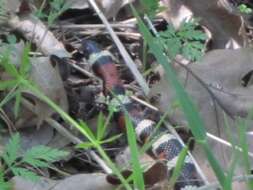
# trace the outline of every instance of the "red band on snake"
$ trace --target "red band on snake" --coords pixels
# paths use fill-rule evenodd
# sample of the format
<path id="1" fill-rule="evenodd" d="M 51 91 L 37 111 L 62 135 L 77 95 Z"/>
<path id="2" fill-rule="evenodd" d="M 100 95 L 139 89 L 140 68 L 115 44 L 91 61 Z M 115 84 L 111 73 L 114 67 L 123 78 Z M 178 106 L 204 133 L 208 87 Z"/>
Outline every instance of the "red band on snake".
<path id="1" fill-rule="evenodd" d="M 101 50 L 96 43 L 92 41 L 87 40 L 82 42 L 83 51 L 85 55 L 95 74 L 103 80 L 104 90 L 104 95 L 110 97 L 110 103 L 114 104 L 114 106 L 118 107 L 117 112 L 115 112 L 115 117 L 117 121 L 120 128 L 124 129 L 125 125 L 125 121 L 123 107 L 128 113 L 135 129 L 138 140 L 140 144 L 144 144 L 151 136 L 153 137 L 155 129 L 156 122 L 149 119 L 146 119 L 142 111 L 139 107 L 134 104 L 131 99 L 128 98 L 125 92 L 125 90 L 119 77 L 118 72 L 114 63 L 112 57 L 109 52 Z M 166 160 L 169 174 L 171 174 L 175 166 L 178 159 L 179 154 L 183 148 L 182 144 L 179 142 L 177 138 L 168 132 L 164 134 L 164 130 L 161 130 L 155 134 L 159 137 L 152 145 L 151 149 L 153 154 L 159 159 Z M 203 183 L 199 176 L 190 156 L 187 155 L 179 177 L 174 187 L 175 190 L 189 190 L 199 186 L 203 185 Z M 159 133 L 163 135 L 158 136 Z"/>

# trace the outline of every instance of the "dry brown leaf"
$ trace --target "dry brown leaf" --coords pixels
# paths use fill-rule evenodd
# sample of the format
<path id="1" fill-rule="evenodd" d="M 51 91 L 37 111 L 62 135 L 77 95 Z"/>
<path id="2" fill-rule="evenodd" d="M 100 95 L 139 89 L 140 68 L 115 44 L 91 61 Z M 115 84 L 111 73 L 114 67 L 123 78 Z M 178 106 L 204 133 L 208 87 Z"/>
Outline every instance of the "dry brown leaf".
<path id="1" fill-rule="evenodd" d="M 247 113 L 253 108 L 253 85 L 252 81 L 253 73 L 253 53 L 252 49 L 240 49 L 236 50 L 217 50 L 210 52 L 200 61 L 198 63 L 192 64 L 189 67 L 195 74 L 205 82 L 225 108 L 234 116 L 242 117 L 246 117 Z M 214 103 L 210 95 L 194 77 L 183 69 L 179 67 L 178 76 L 187 91 L 199 109 L 200 114 L 204 121 L 207 131 L 227 140 L 227 134 L 225 130 L 224 117 L 223 111 L 217 105 L 217 118 L 216 115 Z M 163 111 L 165 111 L 174 104 L 177 99 L 173 89 L 163 77 L 162 80 L 151 89 L 152 94 L 160 94 L 161 96 L 159 104 L 159 108 Z M 231 160 L 231 149 L 227 148 L 216 142 L 210 141 L 210 145 L 214 152 L 214 154 L 225 168 Z M 178 107 L 169 118 L 174 124 L 183 125 L 188 125 L 181 111 Z M 235 139 L 238 139 L 238 132 L 234 121 L 228 118 L 231 132 Z M 196 154 L 204 165 L 207 164 L 205 157 L 200 154 L 199 149 L 196 149 Z M 251 124 L 248 130 L 252 130 Z M 250 142 L 250 147 L 252 148 L 252 142 Z"/>

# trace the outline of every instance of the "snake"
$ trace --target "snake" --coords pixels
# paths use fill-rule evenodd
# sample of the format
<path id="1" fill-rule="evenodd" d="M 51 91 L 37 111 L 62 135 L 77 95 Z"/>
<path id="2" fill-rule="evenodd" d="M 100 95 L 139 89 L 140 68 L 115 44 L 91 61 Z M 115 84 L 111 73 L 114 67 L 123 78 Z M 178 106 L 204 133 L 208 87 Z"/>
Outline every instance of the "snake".
<path id="1" fill-rule="evenodd" d="M 125 124 L 126 110 L 133 125 L 139 145 L 145 145 L 150 138 L 158 137 L 150 144 L 152 144 L 149 151 L 157 159 L 165 161 L 169 176 L 171 176 L 179 157 L 180 153 L 184 148 L 181 142 L 171 133 L 165 129 L 156 128 L 157 122 L 150 119 L 146 118 L 139 106 L 128 96 L 121 80 L 112 55 L 109 51 L 102 49 L 96 41 L 88 40 L 83 40 L 81 43 L 81 50 L 87 60 L 95 75 L 103 80 L 103 94 L 109 98 L 109 104 L 116 108 L 114 112 L 114 117 L 121 131 L 125 129 Z M 193 161 L 191 157 L 187 154 L 181 168 L 180 174 L 173 188 L 175 190 L 192 190 L 203 185 L 205 183 L 201 180 Z"/>

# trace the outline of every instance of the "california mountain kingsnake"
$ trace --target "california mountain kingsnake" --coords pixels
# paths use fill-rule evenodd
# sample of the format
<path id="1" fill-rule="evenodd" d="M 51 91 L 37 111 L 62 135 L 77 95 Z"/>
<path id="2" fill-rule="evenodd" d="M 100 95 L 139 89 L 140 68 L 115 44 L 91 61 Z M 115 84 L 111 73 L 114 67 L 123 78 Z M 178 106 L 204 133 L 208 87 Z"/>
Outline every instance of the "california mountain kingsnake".
<path id="1" fill-rule="evenodd" d="M 129 114 L 130 118 L 133 123 L 138 140 L 140 144 L 144 144 L 151 135 L 153 136 L 153 132 L 155 128 L 156 123 L 149 119 L 145 119 L 142 111 L 137 108 L 130 98 L 126 95 L 125 90 L 120 79 L 119 79 L 117 70 L 113 60 L 109 52 L 107 51 L 102 51 L 95 42 L 88 40 L 82 41 L 82 50 L 84 54 L 92 68 L 95 74 L 103 80 L 103 91 L 105 95 L 110 97 L 110 102 L 119 108 L 115 115 L 116 120 L 120 128 L 124 128 L 125 122 L 123 107 Z M 176 137 L 169 133 L 163 133 L 152 145 L 151 152 L 159 159 L 167 160 L 166 161 L 169 173 L 171 173 L 177 162 L 178 156 L 181 151 L 183 147 Z M 189 155 L 187 155 L 183 166 L 181 172 L 180 176 L 174 187 L 175 190 L 189 190 L 194 188 L 203 185 L 203 183 L 198 175 L 197 171 Z"/>

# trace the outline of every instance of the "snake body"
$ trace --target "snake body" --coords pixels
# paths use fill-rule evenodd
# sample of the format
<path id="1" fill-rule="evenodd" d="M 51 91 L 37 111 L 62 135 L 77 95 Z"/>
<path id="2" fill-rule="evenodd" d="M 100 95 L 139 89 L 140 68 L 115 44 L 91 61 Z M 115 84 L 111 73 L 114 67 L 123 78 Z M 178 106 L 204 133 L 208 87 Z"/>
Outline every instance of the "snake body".
<path id="1" fill-rule="evenodd" d="M 92 68 L 94 73 L 103 80 L 103 92 L 105 95 L 110 97 L 110 104 L 112 104 L 118 108 L 114 115 L 117 122 L 120 128 L 124 130 L 125 124 L 125 113 L 123 109 L 127 111 L 135 129 L 136 135 L 138 140 L 140 144 L 144 145 L 151 136 L 153 139 L 156 123 L 156 122 L 145 117 L 141 109 L 133 103 L 131 99 L 127 96 L 124 88 L 120 79 L 115 65 L 112 57 L 109 52 L 101 50 L 98 45 L 95 41 L 86 40 L 82 42 L 82 48 L 83 52 Z M 179 153 L 182 151 L 183 147 L 176 137 L 169 132 L 165 133 L 159 129 L 159 131 L 155 134 L 162 134 L 154 142 L 151 147 L 151 151 L 156 158 L 166 160 L 167 167 L 170 174 L 175 166 L 178 159 Z M 202 185 L 203 183 L 199 176 L 191 158 L 189 155 L 187 155 L 183 164 L 180 175 L 174 187 L 175 190 L 188 190 L 193 189 Z"/>

